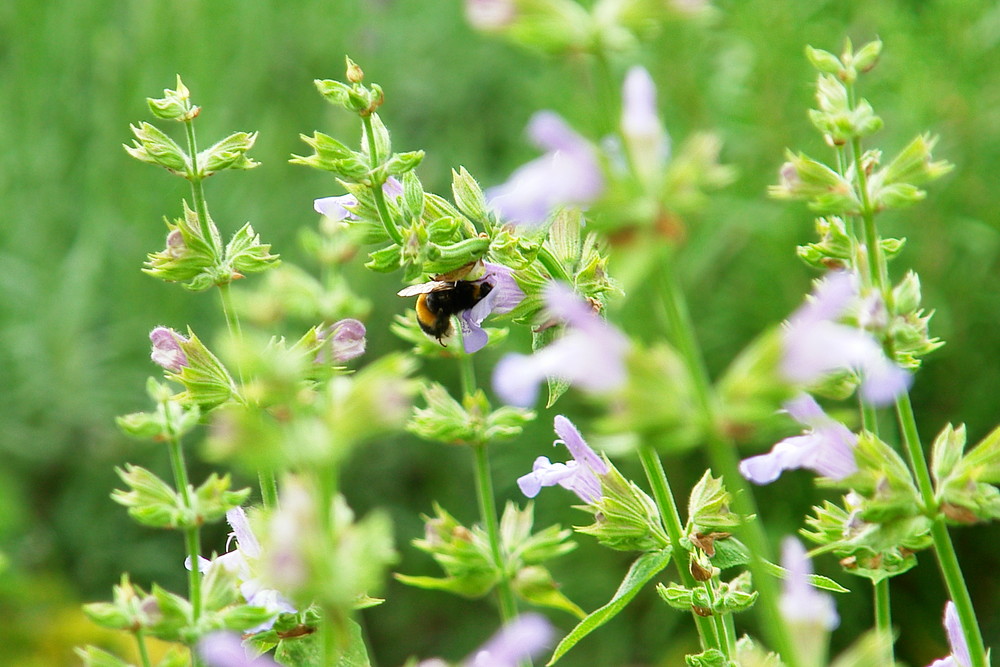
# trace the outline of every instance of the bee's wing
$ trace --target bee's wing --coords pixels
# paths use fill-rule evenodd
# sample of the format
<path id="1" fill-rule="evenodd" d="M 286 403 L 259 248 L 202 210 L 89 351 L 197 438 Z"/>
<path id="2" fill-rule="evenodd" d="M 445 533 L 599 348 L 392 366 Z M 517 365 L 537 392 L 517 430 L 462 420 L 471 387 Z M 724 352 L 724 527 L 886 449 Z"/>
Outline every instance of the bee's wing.
<path id="1" fill-rule="evenodd" d="M 401 297 L 409 297 L 444 290 L 451 287 L 452 283 L 444 281 L 431 281 L 420 284 L 406 287 L 396 293 Z"/>

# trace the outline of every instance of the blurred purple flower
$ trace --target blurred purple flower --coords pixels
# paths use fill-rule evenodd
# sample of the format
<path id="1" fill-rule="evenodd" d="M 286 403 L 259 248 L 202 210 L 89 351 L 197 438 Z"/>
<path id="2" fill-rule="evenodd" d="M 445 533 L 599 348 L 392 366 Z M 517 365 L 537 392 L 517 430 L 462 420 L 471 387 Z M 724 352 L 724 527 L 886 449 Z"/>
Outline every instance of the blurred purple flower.
<path id="1" fill-rule="evenodd" d="M 590 305 L 564 284 L 553 281 L 545 289 L 544 296 L 548 309 L 552 316 L 566 323 L 567 329 L 563 337 L 530 355 L 510 354 L 501 359 L 495 368 L 493 376 L 493 387 L 498 396 L 508 404 L 527 407 L 535 402 L 540 384 L 548 377 L 560 378 L 588 392 L 597 393 L 616 389 L 624 383 L 626 376 L 624 358 L 628 342 L 623 334 L 600 317 Z"/>
<path id="2" fill-rule="evenodd" d="M 559 414 L 554 421 L 554 429 L 559 438 L 553 444 L 564 444 L 574 459 L 566 463 L 551 463 L 547 457 L 539 456 L 534 463 L 532 472 L 519 478 L 517 484 L 526 497 L 533 498 L 538 494 L 542 487 L 559 485 L 572 491 L 586 503 L 595 502 L 601 498 L 601 485 L 599 477 L 608 473 L 608 466 L 586 443 L 574 425 L 565 417 Z"/>
<path id="3" fill-rule="evenodd" d="M 538 225 L 545 221 L 555 208 L 567 205 L 586 206 L 600 196 L 604 189 L 604 178 L 595 149 L 588 141 L 569 127 L 561 117 L 550 111 L 543 111 L 535 114 L 529 123 L 528 132 L 535 144 L 546 151 L 544 155 L 518 168 L 504 184 L 491 188 L 486 194 L 489 202 L 506 220 L 531 225 Z"/>
<path id="4" fill-rule="evenodd" d="M 553 635 L 553 628 L 546 618 L 539 614 L 527 613 L 519 616 L 502 628 L 465 663 L 467 667 L 515 667 L 521 662 L 536 656 L 550 645 Z"/>
<path id="5" fill-rule="evenodd" d="M 152 344 L 151 360 L 166 370 L 176 373 L 180 372 L 182 368 L 189 364 L 186 355 L 180 345 L 189 341 L 188 339 L 172 329 L 158 325 L 150 332 L 149 337 Z"/>
<path id="6" fill-rule="evenodd" d="M 504 314 L 513 310 L 524 299 L 524 294 L 512 276 L 513 271 L 509 267 L 484 261 L 485 273 L 479 281 L 489 283 L 493 289 L 471 309 L 463 311 L 458 315 L 462 333 L 463 346 L 466 353 L 471 354 L 483 348 L 488 343 L 488 336 L 481 326 L 486 317 L 492 314 Z"/>
<path id="7" fill-rule="evenodd" d="M 197 643 L 197 652 L 208 667 L 279 667 L 270 657 L 263 655 L 256 657 L 251 657 L 244 646 L 240 637 L 237 633 L 225 631 L 217 631 L 206 635 Z"/>
<path id="8" fill-rule="evenodd" d="M 865 400 L 878 406 L 891 402 L 908 388 L 911 375 L 887 358 L 879 344 L 868 332 L 836 322 L 858 297 L 856 278 L 848 272 L 834 272 L 825 277 L 817 286 L 810 299 L 789 318 L 784 334 L 784 356 L 782 362 L 782 371 L 788 380 L 801 384 L 810 384 L 835 371 L 850 370 L 860 373 L 862 380 L 859 392 Z"/>
<path id="9" fill-rule="evenodd" d="M 669 159 L 670 141 L 659 118 L 656 103 L 656 89 L 652 78 L 646 68 L 635 66 L 628 71 L 623 87 L 623 107 L 621 121 L 621 131 L 634 167 L 639 175 L 644 178 L 652 177 Z"/>
<path id="10" fill-rule="evenodd" d="M 935 661 L 928 667 L 971 667 L 972 662 L 968 647 L 954 603 L 949 600 L 945 606 L 943 622 L 951 651 L 950 656 Z"/>
<path id="11" fill-rule="evenodd" d="M 782 565 L 787 571 L 780 600 L 780 610 L 783 617 L 793 626 L 807 626 L 813 628 L 820 628 L 824 631 L 831 631 L 840 623 L 832 597 L 815 589 L 810 583 L 809 577 L 812 573 L 811 563 L 804 548 L 795 537 L 786 537 L 782 544 Z"/>
<path id="12" fill-rule="evenodd" d="M 317 355 L 316 362 L 322 364 L 327 362 L 327 351 L 332 352 L 332 357 L 335 362 L 344 362 L 355 358 L 364 354 L 366 347 L 366 330 L 364 324 L 356 319 L 346 318 L 322 329 L 317 332 L 317 339 L 323 346 Z"/>
<path id="13" fill-rule="evenodd" d="M 857 436 L 841 423 L 827 416 L 813 398 L 807 394 L 803 394 L 785 404 L 785 410 L 796 420 L 810 429 L 801 435 L 787 438 L 775 444 L 769 453 L 748 458 L 741 462 L 739 468 L 744 477 L 757 484 L 767 484 L 776 480 L 784 470 L 807 468 L 832 479 L 841 480 L 857 471 L 853 450 L 857 442 Z"/>
<path id="14" fill-rule="evenodd" d="M 465 0 L 465 12 L 468 22 L 476 29 L 487 31 L 496 31 L 508 26 L 516 17 L 517 11 L 513 0 Z"/>
<path id="15" fill-rule="evenodd" d="M 346 220 L 358 220 L 351 210 L 359 204 L 354 195 L 346 194 L 344 195 L 327 197 L 314 200 L 314 211 L 335 221 Z M 383 192 L 386 197 L 392 199 L 403 195 L 402 185 L 395 177 L 389 177 L 383 186 Z"/>

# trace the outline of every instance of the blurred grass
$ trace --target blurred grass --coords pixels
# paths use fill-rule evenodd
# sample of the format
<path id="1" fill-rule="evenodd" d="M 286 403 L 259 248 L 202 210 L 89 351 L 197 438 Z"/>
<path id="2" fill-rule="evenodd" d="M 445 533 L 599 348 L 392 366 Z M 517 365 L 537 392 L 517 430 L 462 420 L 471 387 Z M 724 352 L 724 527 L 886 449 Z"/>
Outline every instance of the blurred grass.
<path id="1" fill-rule="evenodd" d="M 258 170 L 211 179 L 207 191 L 213 215 L 225 230 L 249 220 L 287 259 L 296 260 L 295 230 L 315 222 L 310 200 L 337 190 L 329 177 L 287 164 L 288 154 L 303 150 L 296 135 L 317 129 L 353 139 L 358 133 L 349 117 L 330 108 L 313 92 L 312 79 L 339 76 L 347 52 L 388 92 L 384 115 L 398 147 L 429 152 L 419 174 L 429 190 L 447 193 L 450 167 L 463 164 L 489 186 L 533 154 L 523 137 L 524 123 L 537 108 L 554 108 L 583 130 L 592 126 L 584 63 L 541 59 L 475 34 L 464 24 L 458 0 L 304 1 L 47 2 L 10 0 L 0 5 L 0 201 L 4 206 L 0 232 L 0 448 L 0 548 L 12 561 L 0 581 L 0 645 L 11 665 L 71 664 L 70 645 L 106 639 L 75 610 L 79 601 L 105 598 L 124 569 L 141 582 L 183 588 L 180 540 L 134 527 L 109 499 L 114 466 L 128 460 L 166 471 L 163 451 L 123 440 L 113 428 L 114 415 L 144 408 L 143 380 L 151 373 L 145 333 L 155 324 L 209 328 L 221 322 L 213 295 L 191 295 L 146 278 L 137 271 L 147 251 L 162 247 L 162 216 L 177 216 L 185 185 L 124 155 L 129 123 L 149 119 L 144 99 L 171 85 L 179 72 L 204 110 L 198 128 L 203 142 L 236 130 L 259 130 Z M 660 84 L 660 107 L 676 142 L 695 130 L 714 129 L 725 139 L 724 160 L 739 168 L 740 180 L 714 198 L 693 227 L 685 279 L 710 366 L 717 371 L 762 328 L 788 314 L 808 288 L 809 272 L 794 259 L 794 245 L 812 240 L 811 217 L 804 208 L 768 202 L 764 194 L 789 146 L 823 156 L 822 143 L 806 121 L 813 78 L 802 52 L 805 44 L 838 51 L 845 35 L 859 43 L 880 35 L 887 47 L 882 63 L 863 83 L 862 93 L 887 121 L 876 142 L 889 154 L 926 129 L 942 136 L 936 153 L 958 165 L 921 206 L 887 217 L 888 230 L 910 239 L 900 264 L 921 274 L 925 305 L 936 310 L 932 329 L 949 343 L 929 360 L 913 391 L 925 440 L 948 421 L 966 422 L 975 441 L 995 425 L 1000 389 L 999 222 L 994 201 L 1000 165 L 1000 7 L 994 2 L 723 0 L 716 20 L 706 25 L 670 24 L 640 57 Z M 400 438 L 378 443 L 353 463 L 347 490 L 356 508 L 387 505 L 396 520 L 402 572 L 431 572 L 431 562 L 408 547 L 433 497 L 470 522 L 467 452 Z M 495 617 L 484 602 L 459 601 L 389 583 L 386 604 L 365 616 L 379 663 L 397 665 L 408 655 L 462 657 L 491 632 Z M 563 661 L 568 665 L 677 664 L 678 649 L 692 642 L 688 625 L 649 595 Z M 931 556 L 922 555 L 920 568 L 896 580 L 894 618 L 903 629 L 902 657 L 917 665 L 944 654 L 939 619 L 943 598 Z M 994 526 L 954 531 L 989 644 L 1000 641 Z M 600 605 L 614 589 L 627 561 L 582 539 L 580 550 L 552 566 L 565 591 L 587 609 Z M 773 534 L 794 531 L 816 494 L 805 474 L 759 493 Z M 529 467 L 538 442 L 549 442 L 549 414 L 523 440 L 496 451 L 495 476 L 501 498 L 517 498 L 512 479 Z M 841 600 L 840 645 L 870 619 L 864 581 L 851 581 L 858 594 Z M 651 338 L 647 291 L 639 284 L 621 307 L 620 319 L 632 333 Z M 376 300 L 374 324 L 401 310 L 391 283 L 357 272 Z M 538 524 L 581 521 L 555 494 L 538 502 Z M 675 489 L 690 487 L 703 463 L 697 456 L 669 463 Z M 568 396 L 559 409 L 587 421 L 588 408 Z M 373 333 L 375 352 L 394 344 L 387 335 Z M 835 564 L 820 560 L 820 569 L 844 581 Z M 478 359 L 485 378 L 494 357 Z"/>

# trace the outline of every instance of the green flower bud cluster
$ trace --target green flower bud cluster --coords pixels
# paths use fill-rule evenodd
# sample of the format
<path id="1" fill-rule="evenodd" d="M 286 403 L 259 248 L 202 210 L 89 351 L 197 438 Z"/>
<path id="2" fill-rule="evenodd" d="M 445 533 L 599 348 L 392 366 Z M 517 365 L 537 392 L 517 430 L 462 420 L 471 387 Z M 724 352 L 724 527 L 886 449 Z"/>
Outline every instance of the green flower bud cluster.
<path id="1" fill-rule="evenodd" d="M 116 490 L 111 498 L 127 508 L 129 513 L 138 523 L 155 528 L 181 529 L 198 527 L 221 520 L 228 511 L 239 506 L 250 494 L 249 488 L 236 491 L 230 490 L 231 481 L 229 475 L 220 477 L 214 472 L 198 488 L 189 488 L 186 494 L 178 491 L 147 469 L 128 464 L 116 471 L 129 490 Z"/>
<path id="2" fill-rule="evenodd" d="M 932 450 L 932 472 L 935 482 L 935 499 L 941 512 L 951 523 L 968 524 L 1000 518 L 1000 491 L 995 485 L 1000 484 L 1000 428 L 994 430 L 968 452 L 964 453 L 966 438 L 965 426 L 954 427 L 948 424 L 935 439 Z"/>
<path id="3" fill-rule="evenodd" d="M 757 592 L 752 590 L 750 572 L 745 572 L 728 582 L 723 582 L 711 593 L 704 587 L 687 588 L 677 584 L 664 585 L 659 583 L 656 589 L 661 598 L 671 607 L 685 611 L 693 611 L 702 616 L 742 612 L 752 607 L 758 596 Z"/>
<path id="4" fill-rule="evenodd" d="M 450 444 L 481 446 L 491 442 L 514 438 L 522 433 L 524 425 L 535 418 L 534 411 L 511 406 L 503 406 L 493 411 L 484 391 L 478 389 L 473 395 L 464 397 L 461 403 L 452 397 L 444 386 L 438 383 L 429 382 L 421 389 L 427 407 L 415 409 L 407 428 L 420 437 L 428 440 Z"/>
<path id="5" fill-rule="evenodd" d="M 481 526 L 466 527 L 436 503 L 434 517 L 425 517 L 425 537 L 413 540 L 414 547 L 431 555 L 448 576 L 437 577 L 396 574 L 397 579 L 406 584 L 429 590 L 443 590 L 469 598 L 480 598 L 491 592 L 503 578 L 507 578 L 518 596 L 531 604 L 564 610 L 579 617 L 584 615 L 581 609 L 560 592 L 556 583 L 542 563 L 563 555 L 577 547 L 570 539 L 571 531 L 555 524 L 533 535 L 533 504 L 529 503 L 520 511 L 513 503 L 507 503 L 500 522 L 502 564 L 495 561 L 487 533 Z"/>
<path id="6" fill-rule="evenodd" d="M 123 575 L 120 584 L 114 587 L 112 601 L 84 604 L 84 611 L 91 620 L 103 627 L 151 636 L 165 641 L 178 642 L 190 645 L 206 634 L 219 630 L 240 631 L 268 621 L 275 614 L 266 608 L 239 603 L 235 573 L 218 564 L 207 570 L 204 582 L 201 613 L 195 618 L 191 602 L 154 584 L 148 593 L 130 582 L 128 575 Z M 88 665 L 126 666 L 125 662 L 99 649 L 89 647 L 79 652 Z M 182 654 L 179 650 L 170 654 L 160 665 L 188 664 L 190 660 L 185 650 Z"/>
<path id="7" fill-rule="evenodd" d="M 594 515 L 594 523 L 588 526 L 574 528 L 579 532 L 593 536 L 603 545 L 616 550 L 644 552 L 667 549 L 670 545 L 670 541 L 662 524 L 659 512 L 654 501 L 632 481 L 625 478 L 605 457 L 608 473 L 599 476 L 601 484 L 601 498 L 581 508 Z"/>
<path id="8" fill-rule="evenodd" d="M 318 481 L 299 476 L 286 476 L 282 481 L 281 503 L 278 509 L 261 519 L 261 579 L 267 586 L 281 591 L 301 610 L 315 604 L 327 614 L 335 615 L 345 622 L 351 610 L 380 603 L 367 595 L 383 587 L 386 569 L 398 560 L 393 542 L 391 518 L 384 512 L 376 509 L 358 520 L 342 496 L 336 494 L 325 508 Z"/>
<path id="9" fill-rule="evenodd" d="M 220 233 L 205 208 L 201 182 L 208 176 L 227 169 L 249 169 L 259 165 L 247 156 L 256 139 L 256 133 L 239 132 L 226 137 L 207 149 L 196 153 L 193 122 L 200 112 L 200 108 L 191 104 L 189 92 L 178 77 L 177 90 L 165 90 L 163 98 L 148 100 L 149 108 L 157 118 L 185 123 L 188 145 L 187 151 L 154 125 L 145 122 L 131 128 L 135 137 L 132 146 L 125 146 L 126 151 L 138 160 L 162 167 L 191 181 L 196 210 L 191 210 L 185 201 L 183 217 L 166 223 L 168 230 L 165 250 L 149 254 L 143 272 L 165 281 L 182 283 L 188 290 L 201 291 L 217 285 L 225 285 L 247 274 L 264 271 L 280 263 L 277 256 L 270 253 L 270 245 L 263 243 L 248 222 L 240 228 L 223 248 Z"/>
<path id="10" fill-rule="evenodd" d="M 899 254 L 906 239 L 879 238 L 874 227 L 874 216 L 885 210 L 904 207 L 922 200 L 927 194 L 920 186 L 946 174 L 953 166 L 945 161 L 933 161 L 931 152 L 937 139 L 927 134 L 918 136 L 884 166 L 880 150 L 861 151 L 861 139 L 881 128 L 881 122 L 867 101 L 856 99 L 853 86 L 858 76 L 876 65 L 882 42 L 871 42 L 855 52 L 848 41 L 841 56 L 809 47 L 806 54 L 819 73 L 817 88 L 818 109 L 810 111 L 811 120 L 838 153 L 837 169 L 803 154 L 789 152 L 780 174 L 780 183 L 769 190 L 775 198 L 805 201 L 811 209 L 823 216 L 815 222 L 820 241 L 797 248 L 801 260 L 820 270 L 853 270 L 866 281 L 863 291 L 880 291 L 873 306 L 878 313 L 859 313 L 856 324 L 873 332 L 885 345 L 887 353 L 901 366 L 912 369 L 919 367 L 921 358 L 943 344 L 928 333 L 930 314 L 921 309 L 919 279 L 911 271 L 897 286 L 884 285 L 888 279 L 884 264 Z M 863 234 L 854 226 L 863 223 Z M 849 159 L 848 148 L 855 158 Z"/>
<path id="11" fill-rule="evenodd" d="M 234 460 L 251 470 L 332 465 L 343 461 L 359 444 L 403 426 L 409 413 L 411 397 L 417 390 L 416 383 L 408 378 L 414 369 L 414 361 L 402 355 L 390 355 L 370 363 L 357 373 L 347 374 L 315 363 L 314 356 L 300 346 L 289 348 L 278 343 L 265 347 L 245 343 L 234 352 L 244 362 L 241 366 L 254 379 L 243 389 L 249 402 L 229 404 L 213 413 L 213 428 L 205 444 L 207 456 L 214 460 Z M 324 375 L 326 382 L 315 382 Z"/>
<path id="12" fill-rule="evenodd" d="M 894 449 L 869 432 L 861 432 L 854 450 L 858 471 L 840 481 L 822 480 L 822 484 L 852 490 L 843 498 L 844 508 L 827 501 L 820 507 L 814 507 L 814 515 L 807 519 L 808 530 L 802 531 L 805 536 L 821 545 L 821 549 L 835 553 L 847 571 L 876 581 L 905 572 L 917 563 L 913 553 L 931 546 L 931 524 L 939 510 L 925 505 L 907 464 Z"/>

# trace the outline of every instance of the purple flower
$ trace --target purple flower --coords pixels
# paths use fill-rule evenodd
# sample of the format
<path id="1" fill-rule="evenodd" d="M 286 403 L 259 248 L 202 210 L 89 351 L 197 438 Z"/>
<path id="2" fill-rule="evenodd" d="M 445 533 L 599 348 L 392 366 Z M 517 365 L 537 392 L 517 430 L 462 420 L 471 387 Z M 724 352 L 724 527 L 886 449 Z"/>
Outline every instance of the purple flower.
<path id="1" fill-rule="evenodd" d="M 471 354 L 483 348 L 488 343 L 488 336 L 481 326 L 486 317 L 492 314 L 504 314 L 513 310 L 523 299 L 525 295 L 512 277 L 512 268 L 484 261 L 485 275 L 479 280 L 489 284 L 492 288 L 489 293 L 472 308 L 461 312 L 459 316 L 464 352 Z"/>
<path id="2" fill-rule="evenodd" d="M 857 471 L 853 450 L 857 442 L 857 436 L 845 426 L 827 416 L 813 398 L 807 394 L 803 394 L 785 404 L 785 409 L 795 420 L 808 427 L 808 431 L 801 435 L 787 438 L 775 444 L 769 453 L 748 458 L 739 463 L 740 472 L 747 479 L 757 484 L 767 484 L 776 480 L 784 470 L 807 468 L 829 478 L 837 480 L 843 479 Z"/>
<path id="3" fill-rule="evenodd" d="M 524 224 L 537 225 L 545 221 L 554 209 L 561 206 L 586 206 L 595 200 L 604 191 L 604 178 L 595 149 L 589 142 L 570 128 L 560 116 L 550 111 L 535 113 L 530 122 L 528 131 L 534 143 L 546 151 L 544 155 L 518 168 L 505 183 L 490 189 L 487 193 L 488 201 L 505 219 Z"/>
<path id="4" fill-rule="evenodd" d="M 517 13 L 513 0 L 466 0 L 465 5 L 466 18 L 474 28 L 486 31 L 494 31 L 502 29 L 511 24 L 516 17 Z"/>
<path id="5" fill-rule="evenodd" d="M 627 339 L 615 328 L 607 323 L 583 300 L 564 284 L 554 282 L 546 287 L 544 295 L 549 312 L 556 318 L 566 323 L 567 331 L 563 337 L 531 355 L 511 354 L 501 359 L 494 370 L 493 387 L 498 396 L 508 404 L 527 407 L 535 402 L 540 384 L 548 377 L 560 378 L 588 392 L 598 393 L 619 388 L 626 379 L 624 356 L 627 349 Z"/>
<path id="6" fill-rule="evenodd" d="M 465 663 L 467 667 L 516 667 L 520 662 L 536 656 L 550 645 L 553 634 L 552 625 L 540 614 L 526 613 L 516 618 L 500 630 Z"/>
<path id="7" fill-rule="evenodd" d="M 182 349 L 180 344 L 187 343 L 188 339 L 172 329 L 159 325 L 150 332 L 149 337 L 152 344 L 151 358 L 153 362 L 167 370 L 178 374 L 184 366 L 189 365 L 186 355 Z"/>
<path id="8" fill-rule="evenodd" d="M 532 498 L 538 494 L 542 487 L 559 485 L 572 491 L 586 503 L 593 503 L 601 498 L 601 485 L 599 477 L 608 473 L 608 466 L 586 443 L 574 425 L 566 417 L 559 415 L 554 419 L 554 429 L 559 438 L 553 444 L 564 444 L 574 459 L 566 463 L 551 463 L 547 457 L 538 457 L 534 463 L 532 472 L 519 478 L 517 482 L 520 489 L 527 497 Z"/>
<path id="9" fill-rule="evenodd" d="M 815 589 L 809 582 L 809 577 L 812 573 L 811 564 L 804 548 L 798 540 L 792 537 L 786 537 L 782 544 L 782 566 L 788 571 L 780 599 L 780 608 L 782 616 L 792 625 L 798 628 L 802 627 L 819 628 L 826 632 L 834 629 L 838 625 L 839 620 L 832 597 Z"/>
<path id="10" fill-rule="evenodd" d="M 366 329 L 363 323 L 355 319 L 345 318 L 317 332 L 317 340 L 324 346 L 317 355 L 316 363 L 326 363 L 326 353 L 328 349 L 332 354 L 333 361 L 344 362 L 355 358 L 364 354 L 366 347 Z"/>
<path id="11" fill-rule="evenodd" d="M 858 297 L 857 286 L 854 276 L 846 272 L 833 272 L 818 284 L 809 301 L 801 307 L 789 318 L 784 334 L 784 353 L 781 370 L 790 382 L 808 385 L 835 371 L 848 370 L 859 372 L 862 378 L 860 389 L 862 397 L 871 404 L 880 405 L 888 403 L 907 390 L 911 378 L 909 374 L 886 357 L 879 343 L 866 331 L 836 322 Z"/>
<path id="12" fill-rule="evenodd" d="M 279 667 L 270 657 L 263 655 L 256 657 L 251 657 L 244 646 L 239 635 L 233 632 L 223 631 L 216 631 L 205 636 L 197 643 L 197 651 L 208 667 Z"/>
<path id="13" fill-rule="evenodd" d="M 647 70 L 639 66 L 631 67 L 626 77 L 623 88 L 623 108 L 621 120 L 621 130 L 634 167 L 641 178 L 650 178 L 669 158 L 670 146 L 669 137 L 665 132 L 657 112 L 655 84 Z"/>
<path id="14" fill-rule="evenodd" d="M 314 211 L 335 221 L 345 220 L 357 220 L 352 209 L 358 205 L 358 201 L 352 194 L 343 195 L 321 198 L 314 200 Z M 383 185 L 383 192 L 386 197 L 391 198 L 400 197 L 403 193 L 402 185 L 395 177 L 389 177 Z"/>
<path id="15" fill-rule="evenodd" d="M 949 600 L 945 605 L 943 622 L 951 651 L 950 656 L 935 661 L 928 667 L 971 667 L 972 662 L 965 636 L 963 632 L 957 610 L 953 602 Z"/>

